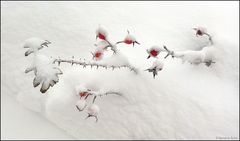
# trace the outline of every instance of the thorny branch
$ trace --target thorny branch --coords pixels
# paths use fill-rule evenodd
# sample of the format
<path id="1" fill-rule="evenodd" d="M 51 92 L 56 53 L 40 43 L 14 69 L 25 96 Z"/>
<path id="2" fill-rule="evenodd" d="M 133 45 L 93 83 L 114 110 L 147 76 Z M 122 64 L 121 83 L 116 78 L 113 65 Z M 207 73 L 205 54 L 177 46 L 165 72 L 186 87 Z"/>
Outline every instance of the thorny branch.
<path id="1" fill-rule="evenodd" d="M 78 65 L 83 66 L 83 68 L 87 67 L 88 66 L 92 67 L 90 68 L 96 67 L 98 69 L 100 67 L 107 69 L 111 69 L 110 68 L 113 70 L 117 68 L 125 68 L 129 69 L 129 70 L 134 72 L 136 74 L 138 73 L 137 69 L 134 67 L 130 65 L 121 65 L 117 66 L 113 65 L 108 65 L 100 64 L 92 62 L 87 63 L 84 61 L 80 61 L 82 60 L 77 61 L 72 59 L 73 60 L 66 60 L 62 59 L 58 58 L 60 59 L 56 59 L 52 62 L 54 63 L 58 63 L 59 66 L 62 63 L 68 63 L 72 65 L 74 64 Z"/>
<path id="2" fill-rule="evenodd" d="M 196 34 L 196 36 L 200 35 L 200 36 L 204 35 L 208 36 L 209 41 L 211 44 L 212 46 L 213 44 L 212 36 L 206 32 L 204 31 L 202 31 L 197 28 L 193 28 L 193 30 L 197 31 Z"/>

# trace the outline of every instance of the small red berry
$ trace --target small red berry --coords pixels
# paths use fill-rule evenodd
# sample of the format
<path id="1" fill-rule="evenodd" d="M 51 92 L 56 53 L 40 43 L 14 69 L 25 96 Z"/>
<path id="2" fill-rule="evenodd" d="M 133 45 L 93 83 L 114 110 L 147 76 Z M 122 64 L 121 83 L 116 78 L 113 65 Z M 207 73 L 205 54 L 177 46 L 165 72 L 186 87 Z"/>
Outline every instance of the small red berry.
<path id="1" fill-rule="evenodd" d="M 100 39 L 105 40 L 106 39 L 105 35 L 104 35 L 100 33 L 99 32 L 98 36 Z"/>
<path id="2" fill-rule="evenodd" d="M 204 33 L 200 30 L 197 30 L 196 34 L 202 36 L 203 34 Z"/>
<path id="3" fill-rule="evenodd" d="M 81 92 L 79 93 L 80 97 L 85 97 L 87 94 L 87 92 Z"/>
<path id="4" fill-rule="evenodd" d="M 102 51 L 95 51 L 97 52 L 91 54 L 93 54 L 93 59 L 98 60 L 100 60 L 103 56 L 103 55 Z"/>
<path id="5" fill-rule="evenodd" d="M 96 30 L 96 38 L 101 38 L 99 39 L 106 40 L 107 38 L 107 32 L 104 28 L 100 27 Z"/>
<path id="6" fill-rule="evenodd" d="M 125 38 L 124 43 L 128 44 L 132 44 L 134 42 L 132 40 L 126 39 Z"/>
<path id="7" fill-rule="evenodd" d="M 155 57 L 157 56 L 159 52 L 153 49 L 153 50 L 150 51 L 150 54 Z"/>
<path id="8" fill-rule="evenodd" d="M 96 52 L 95 55 L 96 59 L 97 58 L 101 57 L 102 53 L 100 52 Z"/>

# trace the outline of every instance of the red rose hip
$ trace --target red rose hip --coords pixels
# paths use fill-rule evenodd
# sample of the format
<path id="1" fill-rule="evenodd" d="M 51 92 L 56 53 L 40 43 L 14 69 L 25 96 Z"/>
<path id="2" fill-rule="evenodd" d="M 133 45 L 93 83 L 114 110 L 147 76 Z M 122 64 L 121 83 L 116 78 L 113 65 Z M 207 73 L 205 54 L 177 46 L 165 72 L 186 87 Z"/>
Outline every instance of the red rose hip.
<path id="1" fill-rule="evenodd" d="M 100 39 L 105 40 L 106 39 L 105 35 L 104 35 L 100 33 L 99 32 L 98 36 Z"/>
<path id="2" fill-rule="evenodd" d="M 149 59 L 151 57 L 157 57 L 159 55 L 160 51 L 164 50 L 157 46 L 152 46 L 151 48 L 147 50 L 147 53 L 150 55 L 146 58 Z"/>
<path id="3" fill-rule="evenodd" d="M 202 36 L 203 34 L 204 33 L 200 30 L 197 30 L 196 34 Z"/>
<path id="4" fill-rule="evenodd" d="M 134 42 L 132 40 L 126 39 L 125 38 L 124 43 L 128 44 L 132 44 Z"/>
<path id="5" fill-rule="evenodd" d="M 99 57 L 103 54 L 100 52 L 96 52 L 95 55 L 96 58 L 101 58 Z"/>
<path id="6" fill-rule="evenodd" d="M 93 57 L 93 59 L 98 60 L 100 60 L 102 58 L 103 54 L 103 52 L 98 50 L 99 51 L 97 51 L 94 53 L 92 53 Z"/>
<path id="7" fill-rule="evenodd" d="M 81 92 L 79 93 L 80 97 L 85 97 L 87 94 L 87 92 Z"/>
<path id="8" fill-rule="evenodd" d="M 104 28 L 100 27 L 96 30 L 96 38 L 103 39 L 101 40 L 106 40 L 107 36 L 107 32 Z"/>
<path id="9" fill-rule="evenodd" d="M 150 53 L 152 56 L 156 57 L 157 56 L 159 52 L 155 50 L 151 50 Z"/>

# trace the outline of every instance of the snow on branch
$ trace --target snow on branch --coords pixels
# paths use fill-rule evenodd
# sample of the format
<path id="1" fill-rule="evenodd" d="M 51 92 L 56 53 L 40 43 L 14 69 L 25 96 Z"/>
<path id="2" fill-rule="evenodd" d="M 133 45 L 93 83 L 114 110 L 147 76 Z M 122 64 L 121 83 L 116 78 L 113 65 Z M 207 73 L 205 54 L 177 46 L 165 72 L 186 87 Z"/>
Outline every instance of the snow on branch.
<path id="1" fill-rule="evenodd" d="M 146 50 L 148 54 L 148 55 L 147 59 L 151 58 L 149 57 L 158 58 L 157 56 L 161 53 L 159 52 L 165 52 L 168 54 L 163 58 L 167 58 L 169 55 L 173 55 L 174 53 L 175 52 L 171 51 L 168 49 L 167 48 L 164 44 L 163 47 L 160 47 L 156 45 L 153 46 Z"/>
<path id="2" fill-rule="evenodd" d="M 44 47 L 48 47 L 48 46 L 51 42 L 47 40 L 45 40 L 38 38 L 31 38 L 26 40 L 24 45 L 24 49 L 25 48 L 29 49 L 25 52 L 25 56 L 27 56 L 33 53 L 34 54 L 33 61 L 32 65 L 24 71 L 27 73 L 31 71 L 34 71 L 35 77 L 33 80 L 33 86 L 36 87 L 41 84 L 42 84 L 40 91 L 44 93 L 51 87 L 55 85 L 59 80 L 58 75 L 62 73 L 60 69 L 54 66 L 55 62 L 56 63 L 60 66 L 61 63 L 69 63 L 73 65 L 80 65 L 84 68 L 88 67 L 89 65 L 92 69 L 93 67 L 100 68 L 111 69 L 113 70 L 119 68 L 119 69 L 123 68 L 127 68 L 128 70 L 132 71 L 136 74 L 138 73 L 137 69 L 129 64 L 125 56 L 119 53 L 119 52 L 116 45 L 120 42 L 118 42 L 114 44 L 109 41 L 107 31 L 101 27 L 99 27 L 96 31 L 96 39 L 98 38 L 102 40 L 96 45 L 97 47 L 96 52 L 92 53 L 94 61 L 98 61 L 102 59 L 105 51 L 110 47 L 113 52 L 113 58 L 110 59 L 116 59 L 114 60 L 121 59 L 126 61 L 124 63 L 116 64 L 117 63 L 108 65 L 108 62 L 102 63 L 79 61 L 73 60 L 59 59 L 61 58 L 52 60 L 48 57 L 40 54 L 39 51 L 40 50 Z M 128 34 L 123 42 L 127 44 L 133 44 L 133 47 L 135 43 L 139 44 L 134 36 L 130 35 L 128 30 Z"/>
<path id="3" fill-rule="evenodd" d="M 40 85 L 41 84 L 40 92 L 45 93 L 49 88 L 54 86 L 59 80 L 58 74 L 59 75 L 63 74 L 62 73 L 62 71 L 58 68 L 54 66 L 50 63 L 51 64 L 34 64 L 33 66 L 26 69 L 25 72 L 26 73 L 33 71 L 35 76 L 33 80 L 33 86 L 36 87 Z M 41 60 L 44 61 L 46 60 Z"/>
<path id="4" fill-rule="evenodd" d="M 98 39 L 102 40 L 99 42 L 105 44 L 104 46 L 100 46 L 99 48 L 98 44 L 94 45 L 98 47 L 96 51 L 94 52 L 96 53 L 92 53 L 94 58 L 98 58 L 97 59 L 98 61 L 100 57 L 101 58 L 103 54 L 103 51 L 106 51 L 109 46 L 113 52 L 113 53 L 117 53 L 118 49 L 117 51 L 117 44 L 124 43 L 128 45 L 132 44 L 134 48 L 135 43 L 136 44 L 140 45 L 140 44 L 133 35 L 132 36 L 128 30 L 127 29 L 127 33 L 128 33 L 126 37 L 125 37 L 123 41 L 119 41 L 113 44 L 113 43 L 109 41 L 111 40 L 109 40 L 107 31 L 102 27 L 99 26 L 97 30 L 96 31 L 96 39 L 100 38 Z M 98 54 L 98 55 L 96 54 L 97 52 Z"/>
<path id="5" fill-rule="evenodd" d="M 205 35 L 208 36 L 209 41 L 212 46 L 213 42 L 212 37 L 209 33 L 208 34 L 206 28 L 200 27 L 196 28 L 194 28 L 192 29 L 196 31 L 196 35 L 197 37 Z"/>
<path id="6" fill-rule="evenodd" d="M 133 44 L 133 48 L 135 44 L 135 43 L 139 45 L 140 45 L 140 44 L 133 35 L 132 36 L 128 30 L 127 29 L 127 33 L 128 33 L 126 37 L 125 37 L 123 41 L 120 41 L 115 44 L 123 43 L 128 44 Z"/>
<path id="7" fill-rule="evenodd" d="M 34 38 L 30 38 L 25 41 L 24 48 L 28 48 L 29 49 L 25 52 L 25 56 L 27 56 L 31 54 L 32 53 L 38 52 L 37 51 L 42 49 L 44 47 L 48 47 L 48 44 L 52 43 L 51 42 L 47 40 L 43 40 L 38 38 L 32 37 Z"/>
<path id="8" fill-rule="evenodd" d="M 80 98 L 76 103 L 76 107 L 79 112 L 81 112 L 83 111 L 88 107 L 87 112 L 88 116 L 84 119 L 88 119 L 90 117 L 94 117 L 96 120 L 97 123 L 98 119 L 98 114 L 100 110 L 99 106 L 95 104 L 95 101 L 97 97 L 107 96 L 108 95 L 112 95 L 123 96 L 123 94 L 119 92 L 113 91 L 95 91 L 88 89 L 85 87 L 81 85 L 80 86 L 76 86 L 76 90 L 77 96 L 81 97 Z M 89 96 L 92 96 L 93 98 L 92 102 L 89 107 L 87 105 L 87 101 L 89 98 Z"/>
<path id="9" fill-rule="evenodd" d="M 96 120 L 97 123 L 98 119 L 98 114 L 100 110 L 99 106 L 95 104 L 93 104 L 87 109 L 88 111 L 88 116 L 84 119 L 88 119 L 90 117 L 94 117 Z"/>
<path id="10" fill-rule="evenodd" d="M 88 95 L 87 96 L 89 95 L 94 96 L 92 103 L 94 103 L 97 97 L 99 96 L 100 97 L 108 95 L 116 95 L 120 96 L 124 95 L 119 92 L 111 91 L 104 92 L 92 91 L 88 91 Z"/>
<path id="11" fill-rule="evenodd" d="M 212 63 L 216 63 L 217 62 L 213 61 L 213 58 L 209 57 L 208 53 L 209 49 L 214 48 L 212 47 L 204 47 L 202 50 L 198 51 L 189 50 L 185 51 L 171 51 L 165 47 L 165 48 L 168 53 L 166 57 L 165 58 L 170 55 L 173 57 L 171 58 L 178 58 L 182 59 L 183 63 L 187 61 L 188 62 L 191 64 L 193 64 L 198 65 L 202 63 L 209 67 Z M 210 58 L 212 59 L 207 59 Z"/>
<path id="12" fill-rule="evenodd" d="M 36 87 L 41 84 L 42 85 L 40 91 L 44 93 L 51 87 L 55 85 L 59 80 L 58 75 L 62 74 L 60 69 L 53 65 L 56 63 L 60 66 L 61 63 L 67 63 L 73 65 L 78 65 L 83 66 L 83 68 L 89 67 L 98 69 L 99 68 L 112 69 L 112 70 L 125 68 L 131 71 L 138 75 L 138 70 L 133 66 L 129 64 L 127 57 L 120 53 L 118 49 L 117 44 L 124 43 L 128 45 L 140 44 L 133 35 L 132 36 L 128 30 L 128 33 L 123 40 L 115 43 L 112 43 L 109 39 L 109 37 L 107 32 L 104 28 L 100 27 L 96 31 L 96 40 L 100 39 L 96 45 L 95 43 L 96 48 L 94 52 L 91 52 L 95 61 L 89 62 L 84 61 L 86 60 L 74 60 L 74 56 L 72 59 L 60 59 L 62 58 L 54 59 L 50 58 L 46 56 L 40 54 L 39 52 L 43 47 L 47 47 L 51 43 L 50 41 L 37 38 L 30 38 L 25 41 L 24 48 L 28 49 L 25 53 L 25 57 L 33 53 L 34 55 L 33 61 L 32 65 L 25 70 L 25 74 L 31 71 L 34 71 L 35 77 L 33 80 L 33 86 Z M 147 50 L 148 55 L 147 59 L 151 58 L 150 57 L 158 59 L 158 56 L 161 52 L 166 53 L 165 60 L 168 56 L 172 56 L 172 58 L 180 58 L 184 62 L 188 62 L 197 65 L 203 63 L 208 67 L 215 63 L 216 63 L 211 56 L 208 49 L 214 47 L 205 47 L 199 51 L 185 50 L 187 51 L 173 51 L 169 49 L 164 45 L 162 46 L 164 47 L 154 46 Z M 163 61 L 156 60 L 151 67 L 145 70 L 152 73 L 154 78 L 163 68 Z M 212 37 L 209 33 L 207 33 L 205 28 L 197 27 L 199 28 L 193 28 L 196 32 L 197 37 L 205 35 L 209 37 L 209 41 L 211 45 L 213 44 Z M 109 47 L 113 52 L 112 57 L 103 60 L 104 52 L 108 51 Z M 119 94 L 116 92 L 105 92 L 107 93 L 98 94 L 98 96 L 112 94 Z M 89 96 L 95 94 L 93 104 L 97 96 L 96 96 L 95 92 L 87 92 Z"/>
<path id="13" fill-rule="evenodd" d="M 25 52 L 25 56 L 27 56 L 32 53 L 34 53 L 33 61 L 32 62 L 31 66 L 26 69 L 25 72 L 26 73 L 33 71 L 35 76 L 33 80 L 33 86 L 36 87 L 40 85 L 41 84 L 40 92 L 43 93 L 45 93 L 49 88 L 54 86 L 59 80 L 58 74 L 59 75 L 63 74 L 62 73 L 62 71 L 51 63 L 52 61 L 50 58 L 44 55 L 39 54 L 39 50 L 43 48 L 44 46 L 48 47 L 49 41 L 40 39 L 38 38 L 30 38 L 25 41 L 24 48 L 28 48 L 29 49 Z"/>
<path id="14" fill-rule="evenodd" d="M 61 73 L 53 73 L 55 74 L 51 77 L 53 78 L 49 78 L 49 76 L 46 80 L 46 77 L 42 76 L 42 75 L 37 73 L 34 78 L 33 81 L 33 86 L 36 87 L 41 84 L 42 84 L 40 90 L 40 92 L 44 93 L 51 87 L 49 86 L 53 87 L 59 80 L 58 75 Z"/>
<path id="15" fill-rule="evenodd" d="M 62 63 L 68 63 L 72 65 L 75 65 L 73 64 L 83 66 L 83 68 L 87 67 L 88 66 L 92 67 L 90 68 L 96 67 L 96 69 L 100 68 L 111 69 L 113 70 L 119 68 L 119 69 L 121 68 L 125 68 L 129 69 L 129 70 L 134 72 L 136 74 L 138 73 L 137 69 L 134 67 L 130 65 L 110 65 L 102 64 L 94 62 L 88 62 L 88 63 L 84 61 L 78 60 L 80 61 L 72 60 L 74 59 L 70 60 L 62 59 L 58 58 L 60 59 L 56 59 L 52 62 L 54 63 L 58 63 L 59 66 Z"/>
<path id="16" fill-rule="evenodd" d="M 181 58 L 183 63 L 187 61 L 188 62 L 195 65 L 204 64 L 209 67 L 210 66 L 214 63 L 216 63 L 217 62 L 213 61 L 215 57 L 214 58 L 214 53 L 210 53 L 213 48 L 212 44 L 213 46 L 212 36 L 206 32 L 206 29 L 201 27 L 197 27 L 199 28 L 192 28 L 196 31 L 196 35 L 197 37 L 205 35 L 208 36 L 210 44 L 210 45 L 203 47 L 202 50 L 198 51 L 189 50 L 183 51 L 173 51 L 169 49 L 164 45 L 161 47 L 155 45 L 146 50 L 148 54 L 148 55 L 147 59 L 151 58 L 150 57 L 159 59 L 158 58 L 158 54 L 159 56 L 160 52 L 164 52 L 167 53 L 165 57 L 164 56 L 165 60 L 168 56 L 172 56 L 172 58 Z M 163 62 L 156 60 L 151 67 L 145 70 L 146 71 L 153 73 L 153 77 L 155 78 L 155 77 L 158 73 L 158 71 L 161 71 L 163 67 Z"/>

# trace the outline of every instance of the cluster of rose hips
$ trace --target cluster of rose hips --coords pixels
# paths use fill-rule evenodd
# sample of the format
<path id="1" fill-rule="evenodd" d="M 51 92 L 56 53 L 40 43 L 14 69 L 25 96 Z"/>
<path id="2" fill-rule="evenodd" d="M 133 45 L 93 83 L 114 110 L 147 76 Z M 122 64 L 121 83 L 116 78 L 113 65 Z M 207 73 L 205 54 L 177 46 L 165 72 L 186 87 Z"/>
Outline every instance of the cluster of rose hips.
<path id="1" fill-rule="evenodd" d="M 76 108 L 80 111 L 84 111 L 84 110 L 87 106 L 87 101 L 86 101 L 90 94 L 90 90 L 85 90 L 87 91 L 82 91 L 78 92 L 78 95 L 76 95 L 80 97 L 80 98 L 76 103 Z M 98 114 L 100 110 L 99 106 L 95 104 L 94 103 L 94 102 L 96 98 L 96 96 L 95 96 L 93 101 L 92 103 L 87 109 L 88 117 L 87 115 L 86 119 L 90 117 L 95 117 L 97 123 L 98 119 Z"/>
<path id="2" fill-rule="evenodd" d="M 147 59 L 151 58 L 149 57 L 158 58 L 157 56 L 159 55 L 161 51 L 163 52 L 167 52 L 167 55 L 163 58 L 167 58 L 170 54 L 173 58 L 174 56 L 174 52 L 169 50 L 168 50 L 166 46 L 163 46 L 163 48 L 161 48 L 158 46 L 152 46 L 151 48 L 147 49 L 148 56 Z M 156 62 L 153 62 L 152 66 L 149 68 L 145 70 L 153 73 L 153 78 L 154 76 L 154 79 L 157 74 L 157 72 L 162 70 L 163 66 L 163 62 L 162 62 L 158 60 L 154 61 Z M 211 36 L 205 31 L 207 30 L 201 27 L 197 27 L 199 28 L 192 28 L 196 31 L 196 35 L 197 37 L 200 36 L 207 35 L 209 38 L 209 40 L 212 44 L 212 41 Z"/>
<path id="3" fill-rule="evenodd" d="M 106 52 L 107 48 L 111 48 L 115 53 L 116 51 L 116 45 L 120 43 L 124 43 L 129 45 L 132 44 L 133 44 L 133 47 L 136 42 L 136 44 L 140 44 L 133 35 L 129 34 L 129 30 L 127 36 L 125 37 L 123 41 L 120 41 L 114 44 L 111 43 L 108 38 L 108 34 L 106 30 L 104 28 L 100 27 L 96 30 L 96 40 L 98 39 L 102 40 L 100 42 L 100 44 L 96 45 L 97 47 L 97 49 L 92 53 L 94 61 L 95 60 L 101 60 L 103 58 L 104 52 L 105 50 Z"/>
<path id="4" fill-rule="evenodd" d="M 99 106 L 95 104 L 95 101 L 97 97 L 105 96 L 110 94 L 115 95 L 121 96 L 122 94 L 118 92 L 112 91 L 101 92 L 99 91 L 93 91 L 89 89 L 86 89 L 84 86 L 80 85 L 75 88 L 77 95 L 80 99 L 76 102 L 76 107 L 79 112 L 84 111 L 87 106 L 88 108 L 87 109 L 88 117 L 87 115 L 86 119 L 90 117 L 95 117 L 97 123 L 98 119 L 98 115 L 100 110 Z M 88 107 L 87 101 L 90 95 L 91 96 L 93 97 L 92 103 Z"/>
<path id="5" fill-rule="evenodd" d="M 157 57 L 161 51 L 164 51 L 170 53 L 170 52 L 166 47 L 162 48 L 161 48 L 157 46 L 152 46 L 151 48 L 147 50 L 148 55 L 147 59 L 149 59 L 151 57 L 157 58 Z M 209 36 L 209 40 L 211 41 L 211 36 L 207 33 L 205 28 L 199 27 L 197 28 L 193 28 L 196 32 L 196 36 L 198 36 L 196 37 L 205 35 Z M 167 57 L 166 55 L 165 59 Z"/>

